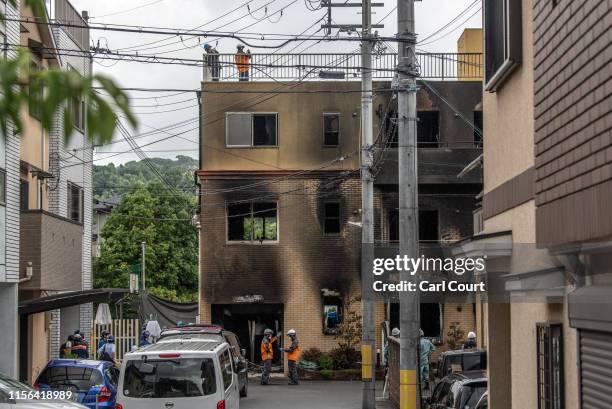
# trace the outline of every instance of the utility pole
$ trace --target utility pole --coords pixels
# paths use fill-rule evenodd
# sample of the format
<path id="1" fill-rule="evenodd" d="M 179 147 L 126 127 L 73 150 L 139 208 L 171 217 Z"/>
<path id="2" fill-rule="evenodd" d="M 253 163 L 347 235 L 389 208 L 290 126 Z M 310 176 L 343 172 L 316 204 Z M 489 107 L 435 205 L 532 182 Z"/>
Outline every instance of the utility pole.
<path id="1" fill-rule="evenodd" d="M 398 82 L 398 136 L 399 146 L 398 150 L 399 170 L 399 213 L 400 255 L 417 259 L 419 250 L 418 231 L 417 113 L 416 105 L 417 79 L 419 74 L 415 51 L 416 40 L 415 25 L 414 0 L 398 0 Z M 419 292 L 400 292 L 400 409 L 417 409 L 421 407 L 420 396 L 418 347 L 420 342 L 420 309 Z M 412 276 L 407 271 L 400 271 L 400 281 L 416 282 L 416 275 Z"/>
<path id="2" fill-rule="evenodd" d="M 141 242 L 141 263 L 142 283 L 142 287 L 143 293 L 146 289 L 146 283 L 145 276 L 146 278 L 145 271 L 146 264 L 145 262 L 146 244 L 143 240 L 143 242 Z"/>
<path id="3" fill-rule="evenodd" d="M 362 409 L 375 409 L 376 400 L 375 393 L 375 379 L 376 357 L 373 282 L 372 268 L 374 256 L 373 179 L 372 171 L 373 155 L 372 147 L 373 143 L 372 74 L 371 0 L 362 0 L 362 33 L 361 52 L 362 68 L 361 99 L 361 123 L 362 137 L 361 160 L 362 200 L 362 258 L 361 262 L 362 308 L 362 376 L 363 386 Z"/>

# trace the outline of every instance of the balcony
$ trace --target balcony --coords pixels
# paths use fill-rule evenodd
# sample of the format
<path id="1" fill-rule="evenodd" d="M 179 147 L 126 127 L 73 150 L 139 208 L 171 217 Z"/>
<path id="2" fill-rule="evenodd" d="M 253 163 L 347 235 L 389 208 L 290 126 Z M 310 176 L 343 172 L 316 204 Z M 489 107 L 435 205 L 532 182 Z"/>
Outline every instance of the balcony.
<path id="1" fill-rule="evenodd" d="M 68 219 L 40 210 L 21 211 L 20 242 L 20 277 L 23 281 L 20 285 L 21 290 L 46 290 L 55 291 L 82 290 L 82 261 L 83 239 L 83 226 Z M 27 276 L 28 265 L 32 267 L 32 275 L 30 280 L 24 280 Z"/>
<path id="2" fill-rule="evenodd" d="M 460 179 L 458 175 L 462 170 L 482 153 L 482 148 L 478 147 L 453 146 L 447 147 L 439 147 L 435 148 L 419 147 L 418 152 L 418 175 L 420 184 L 482 184 L 482 171 L 480 168 L 471 172 Z M 398 152 L 397 148 L 386 148 L 382 155 L 383 162 L 379 172 L 376 177 L 375 184 L 382 185 L 394 185 L 398 184 Z"/>
<path id="3" fill-rule="evenodd" d="M 325 79 L 342 80 L 359 80 L 361 75 L 361 55 L 357 53 L 346 53 L 342 54 L 251 54 L 251 59 L 249 65 L 249 81 L 298 80 L 321 80 Z M 483 72 L 483 55 L 479 53 L 417 53 L 417 58 L 420 68 L 421 78 L 433 80 L 456 80 L 477 81 L 482 80 Z M 225 81 L 237 81 L 239 76 L 237 67 L 234 61 L 234 54 L 218 54 L 218 63 L 208 55 L 204 53 L 204 81 L 220 80 Z M 397 53 L 382 53 L 373 55 L 373 79 L 390 79 L 395 76 L 397 64 Z"/>

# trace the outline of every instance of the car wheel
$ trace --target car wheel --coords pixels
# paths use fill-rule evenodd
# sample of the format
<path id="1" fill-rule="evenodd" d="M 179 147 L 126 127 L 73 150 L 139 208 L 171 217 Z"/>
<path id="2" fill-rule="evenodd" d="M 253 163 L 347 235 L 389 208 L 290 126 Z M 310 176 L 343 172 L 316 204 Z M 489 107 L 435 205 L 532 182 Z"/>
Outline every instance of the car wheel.
<path id="1" fill-rule="evenodd" d="M 248 394 L 248 376 L 247 379 L 246 378 L 244 386 L 240 391 L 240 397 L 242 398 L 246 398 Z"/>

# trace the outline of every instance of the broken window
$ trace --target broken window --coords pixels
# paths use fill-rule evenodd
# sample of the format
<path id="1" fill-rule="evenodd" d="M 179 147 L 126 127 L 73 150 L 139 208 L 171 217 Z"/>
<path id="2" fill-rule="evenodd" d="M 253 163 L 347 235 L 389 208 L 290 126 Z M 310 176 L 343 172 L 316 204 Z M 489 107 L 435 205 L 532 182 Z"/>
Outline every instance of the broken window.
<path id="1" fill-rule="evenodd" d="M 324 202 L 324 234 L 336 234 L 340 233 L 341 228 L 340 211 L 340 202 Z"/>
<path id="2" fill-rule="evenodd" d="M 277 146 L 277 114 L 267 114 L 253 114 L 253 146 Z"/>
<path id="3" fill-rule="evenodd" d="M 338 146 L 339 144 L 340 122 L 340 115 L 336 113 L 323 113 L 324 123 L 324 137 L 323 146 Z"/>
<path id="4" fill-rule="evenodd" d="M 271 241 L 276 241 L 278 233 L 277 226 L 277 204 L 273 202 L 247 202 L 249 203 L 230 204 L 227 206 L 228 230 L 228 241 L 256 242 Z"/>
<path id="5" fill-rule="evenodd" d="M 329 335 L 338 333 L 338 328 L 342 322 L 343 314 L 343 306 L 342 299 L 339 292 L 326 289 L 322 290 L 323 300 L 323 333 Z"/>
<path id="6" fill-rule="evenodd" d="M 429 338 L 433 338 L 441 341 L 441 322 L 442 324 L 441 315 L 441 305 L 437 303 L 421 303 L 420 306 L 421 328 L 424 332 L 424 336 Z"/>
<path id="7" fill-rule="evenodd" d="M 277 113 L 226 113 L 226 147 L 277 146 Z"/>
<path id="8" fill-rule="evenodd" d="M 423 242 L 437 242 L 439 239 L 438 216 L 438 210 L 419 210 L 419 241 Z M 399 241 L 399 229 L 400 225 L 399 218 L 399 209 L 389 209 L 388 214 L 388 240 L 393 241 Z"/>
<path id="9" fill-rule="evenodd" d="M 439 242 L 438 210 L 419 210 L 419 242 Z"/>
<path id="10" fill-rule="evenodd" d="M 420 147 L 438 147 L 439 141 L 439 115 L 438 111 L 419 111 L 417 114 L 418 118 L 417 127 L 417 142 Z"/>

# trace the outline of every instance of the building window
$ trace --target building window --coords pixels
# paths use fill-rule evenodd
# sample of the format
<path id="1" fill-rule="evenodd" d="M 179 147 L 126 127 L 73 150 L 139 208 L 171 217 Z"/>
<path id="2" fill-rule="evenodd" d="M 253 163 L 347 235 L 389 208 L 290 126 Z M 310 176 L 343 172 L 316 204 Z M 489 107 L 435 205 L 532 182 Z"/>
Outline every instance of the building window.
<path id="1" fill-rule="evenodd" d="M 439 242 L 439 233 L 438 210 L 419 210 L 419 242 Z"/>
<path id="2" fill-rule="evenodd" d="M 74 122 L 74 127 L 80 131 L 84 131 L 85 127 L 85 102 L 77 98 L 73 98 L 71 101 L 70 106 L 72 118 Z"/>
<path id="3" fill-rule="evenodd" d="M 522 29 L 521 0 L 485 0 L 484 4 L 485 48 L 485 90 L 495 92 L 503 81 L 520 62 L 522 51 Z"/>
<path id="4" fill-rule="evenodd" d="M 277 138 L 277 129 L 278 115 L 275 113 L 226 113 L 226 147 L 276 147 L 278 143 Z"/>
<path id="5" fill-rule="evenodd" d="M 417 129 L 417 142 L 420 147 L 431 147 L 436 148 L 439 144 L 439 111 L 419 111 L 417 114 L 418 118 Z"/>
<path id="6" fill-rule="evenodd" d="M 0 204 L 5 206 L 6 202 L 6 170 L 2 169 L 0 169 Z"/>
<path id="7" fill-rule="evenodd" d="M 474 111 L 473 116 L 473 120 L 474 130 L 473 134 L 474 138 L 474 146 L 480 148 L 483 146 L 483 135 L 482 131 L 483 127 L 483 111 Z"/>
<path id="8" fill-rule="evenodd" d="M 538 398 L 538 409 L 564 409 L 563 355 L 563 345 L 562 324 L 537 323 L 536 327 L 537 337 L 537 366 Z"/>
<path id="9" fill-rule="evenodd" d="M 421 328 L 424 332 L 424 336 L 432 339 L 436 342 L 442 342 L 442 308 L 440 304 L 436 303 L 420 303 Z"/>
<path id="10" fill-rule="evenodd" d="M 277 203 L 273 202 L 247 202 L 249 203 L 227 204 L 227 211 L 228 241 L 251 242 L 278 241 Z"/>
<path id="11" fill-rule="evenodd" d="M 29 209 L 29 182 L 26 180 L 20 180 L 20 210 L 24 211 Z"/>
<path id="12" fill-rule="evenodd" d="M 338 146 L 340 141 L 339 142 L 340 132 L 340 114 L 336 113 L 323 113 L 324 127 L 324 135 L 323 146 Z"/>
<path id="13" fill-rule="evenodd" d="M 68 182 L 68 218 L 76 222 L 82 223 L 83 219 L 83 188 L 75 184 Z"/>
<path id="14" fill-rule="evenodd" d="M 439 240 L 438 210 L 419 210 L 419 242 L 438 242 Z M 389 229 L 388 240 L 393 241 L 399 241 L 399 229 L 400 225 L 399 220 L 399 209 L 390 209 L 388 213 L 388 223 Z"/>
<path id="15" fill-rule="evenodd" d="M 337 334 L 338 328 L 342 322 L 343 318 L 343 311 L 344 309 L 342 299 L 339 292 L 328 290 L 323 290 L 323 333 L 327 335 Z"/>
<path id="16" fill-rule="evenodd" d="M 324 234 L 339 234 L 341 230 L 340 207 L 340 202 L 324 202 Z"/>

